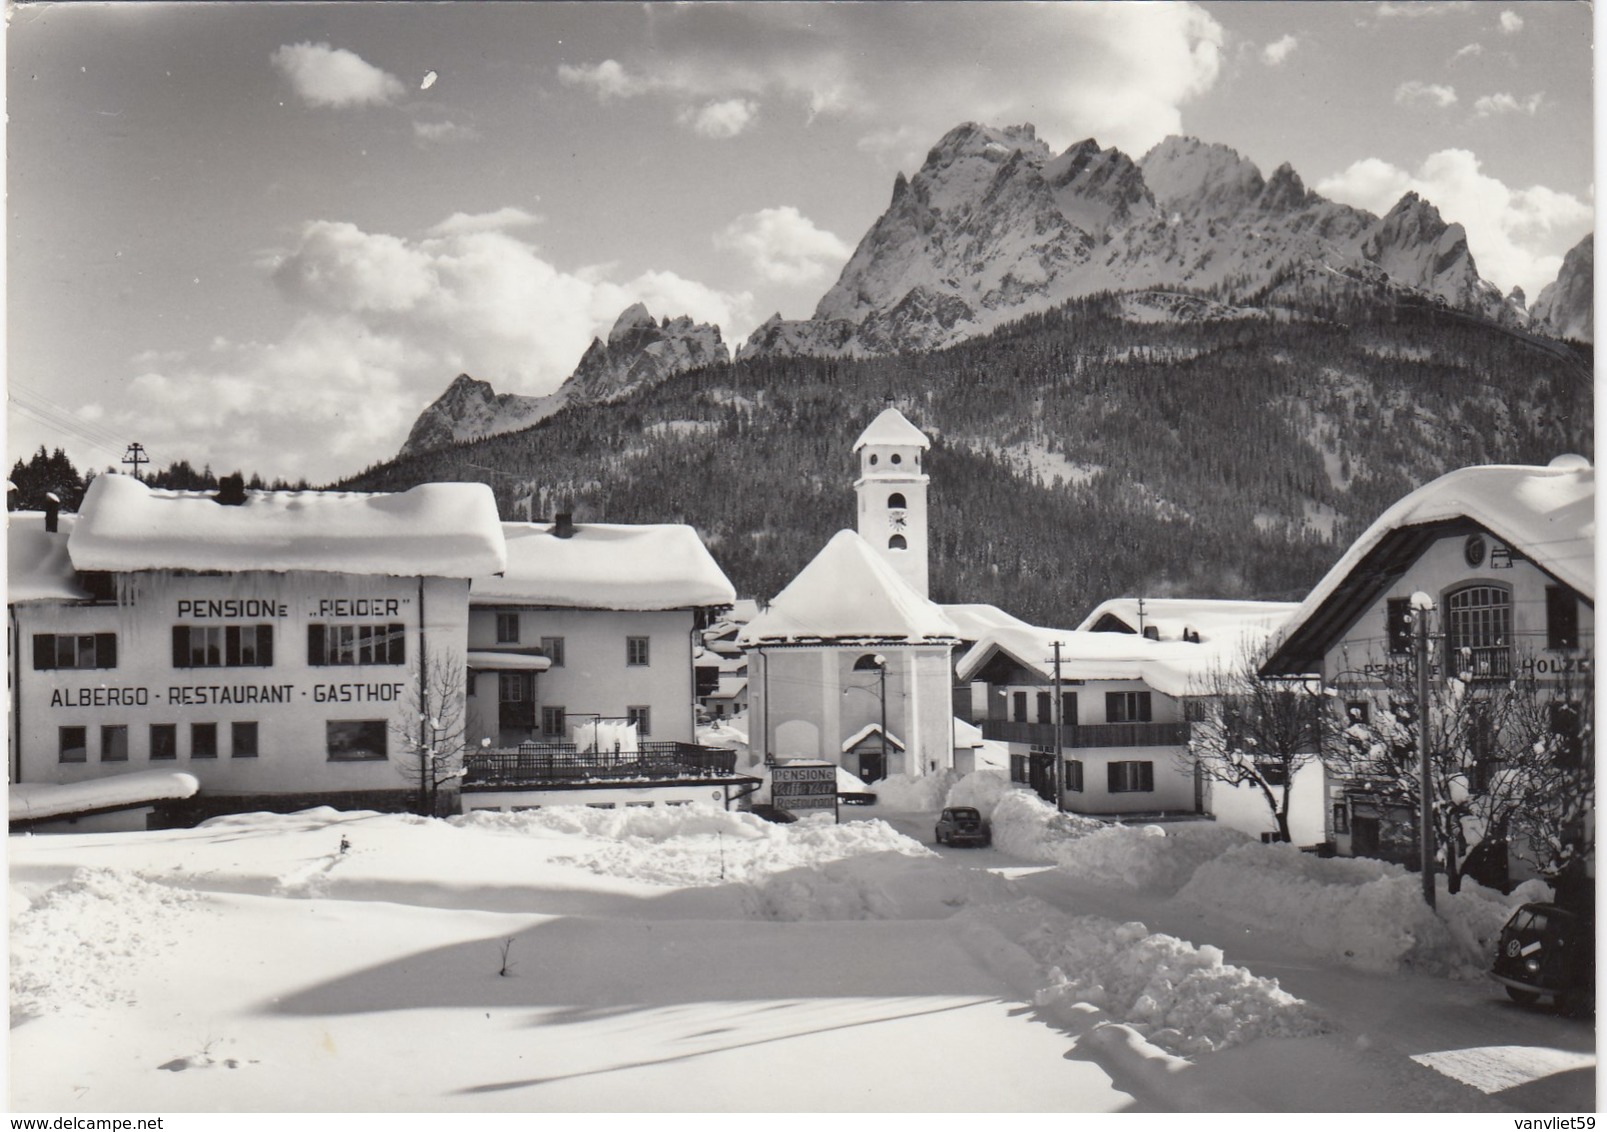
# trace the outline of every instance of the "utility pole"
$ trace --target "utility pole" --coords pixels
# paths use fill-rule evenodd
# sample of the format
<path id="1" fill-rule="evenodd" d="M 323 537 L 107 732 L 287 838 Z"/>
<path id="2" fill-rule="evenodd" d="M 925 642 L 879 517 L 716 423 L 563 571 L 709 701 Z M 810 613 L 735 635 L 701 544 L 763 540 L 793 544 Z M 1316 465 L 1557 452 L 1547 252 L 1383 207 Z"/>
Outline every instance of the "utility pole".
<path id="1" fill-rule="evenodd" d="M 140 465 L 151 462 L 142 446 L 138 441 L 129 444 L 121 463 L 132 465 L 134 477 L 138 480 L 142 480 L 140 472 Z"/>
<path id="2" fill-rule="evenodd" d="M 1063 759 L 1063 703 L 1061 661 L 1062 642 L 1058 640 L 1054 642 L 1054 699 L 1052 703 L 1054 727 L 1054 755 L 1052 763 L 1052 772 L 1054 776 L 1056 808 L 1058 813 L 1064 810 L 1063 799 L 1064 776 Z"/>
<path id="3" fill-rule="evenodd" d="M 1418 590 L 1410 598 L 1414 618 L 1416 673 L 1416 720 L 1420 778 L 1420 850 L 1423 896 L 1431 910 L 1436 904 L 1434 873 L 1435 834 L 1432 819 L 1432 779 L 1429 734 L 1429 643 L 1428 622 L 1433 603 L 1429 595 Z"/>
<path id="4" fill-rule="evenodd" d="M 877 655 L 876 659 L 879 681 L 880 723 L 880 742 L 882 754 L 882 773 L 884 777 L 888 774 L 888 759 L 887 713 L 886 690 L 887 658 L 883 655 Z M 910 739 L 906 731 L 906 743 Z"/>

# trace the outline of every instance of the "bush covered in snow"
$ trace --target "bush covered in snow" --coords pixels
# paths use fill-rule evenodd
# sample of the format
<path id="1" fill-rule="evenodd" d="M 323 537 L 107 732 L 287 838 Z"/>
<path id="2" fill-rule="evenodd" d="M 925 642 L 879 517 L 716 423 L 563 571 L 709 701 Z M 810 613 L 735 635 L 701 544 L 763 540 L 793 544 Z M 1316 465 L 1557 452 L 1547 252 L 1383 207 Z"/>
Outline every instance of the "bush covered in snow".
<path id="1" fill-rule="evenodd" d="M 1421 894 L 1421 878 L 1398 864 L 1363 858 L 1319 858 L 1286 845 L 1243 844 L 1201 865 L 1178 897 L 1246 926 L 1276 931 L 1296 939 L 1318 953 L 1364 969 L 1382 971 L 1410 968 L 1482 978 L 1496 935 L 1513 907 L 1536 896 L 1544 886 L 1526 885 L 1508 896 L 1464 880 L 1460 894 L 1450 896 L 1441 877 L 1435 910 L 1428 907 Z"/>

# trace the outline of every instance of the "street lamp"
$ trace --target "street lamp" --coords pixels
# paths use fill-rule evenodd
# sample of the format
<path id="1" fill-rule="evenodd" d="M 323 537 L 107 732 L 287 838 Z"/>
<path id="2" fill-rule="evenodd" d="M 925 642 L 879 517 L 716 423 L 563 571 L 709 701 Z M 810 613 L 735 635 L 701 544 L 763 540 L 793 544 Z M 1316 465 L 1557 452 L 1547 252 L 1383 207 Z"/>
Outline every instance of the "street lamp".
<path id="1" fill-rule="evenodd" d="M 1420 847 L 1422 882 L 1424 899 L 1431 909 L 1435 907 L 1434 857 L 1435 839 L 1431 810 L 1432 786 L 1429 738 L 1429 614 L 1435 607 L 1432 598 L 1422 591 L 1416 591 L 1410 597 L 1415 641 L 1417 708 L 1417 738 L 1420 778 Z"/>

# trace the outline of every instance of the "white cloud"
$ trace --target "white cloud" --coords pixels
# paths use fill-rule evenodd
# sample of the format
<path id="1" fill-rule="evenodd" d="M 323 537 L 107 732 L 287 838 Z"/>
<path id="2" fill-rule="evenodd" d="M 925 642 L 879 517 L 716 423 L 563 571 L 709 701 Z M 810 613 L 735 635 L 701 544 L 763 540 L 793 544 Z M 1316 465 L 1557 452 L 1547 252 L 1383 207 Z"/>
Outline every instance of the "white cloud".
<path id="1" fill-rule="evenodd" d="M 1478 98 L 1474 105 L 1475 114 L 1480 117 L 1486 117 L 1511 113 L 1521 113 L 1533 116 L 1539 111 L 1544 99 L 1543 92 L 1537 92 L 1522 100 L 1508 93 L 1504 92 Z"/>
<path id="2" fill-rule="evenodd" d="M 295 247 L 273 258 L 272 277 L 278 291 L 302 312 L 290 330 L 274 342 L 224 343 L 186 355 L 146 354 L 129 403 L 97 405 L 114 431 L 137 430 L 149 449 L 184 452 L 193 463 L 322 481 L 348 474 L 398 449 L 414 419 L 456 373 L 467 372 L 491 382 L 499 392 L 548 393 L 572 372 L 594 335 L 605 334 L 623 308 L 642 300 L 656 316 L 685 314 L 718 324 L 729 341 L 739 341 L 755 324 L 751 294 L 723 292 L 668 271 L 650 271 L 622 280 L 607 266 L 565 270 L 548 261 L 516 232 L 539 218 L 511 206 L 479 215 L 455 214 L 416 239 L 367 232 L 347 222 L 317 221 L 306 224 Z"/>
<path id="3" fill-rule="evenodd" d="M 1555 278 L 1563 254 L 1593 227 L 1592 204 L 1542 186 L 1516 189 L 1483 172 L 1476 156 L 1465 149 L 1447 149 L 1430 155 L 1414 173 L 1375 158 L 1365 159 L 1318 183 L 1315 189 L 1327 197 L 1383 214 L 1409 189 L 1435 205 L 1447 222 L 1462 224 L 1480 274 L 1505 290 L 1519 284 L 1530 297 Z"/>
<path id="4" fill-rule="evenodd" d="M 1523 28 L 1525 22 L 1517 13 L 1509 9 L 1502 11 L 1499 18 L 1500 26 L 1503 32 L 1509 34 L 1515 34 Z"/>
<path id="5" fill-rule="evenodd" d="M 678 121 L 703 136 L 716 139 L 724 139 L 734 137 L 743 132 L 757 117 L 758 105 L 749 99 L 733 98 L 707 104 L 696 110 L 689 108 L 683 109 L 678 116 Z"/>
<path id="6" fill-rule="evenodd" d="M 1281 66 L 1299 45 L 1299 38 L 1292 34 L 1286 34 L 1281 38 L 1266 45 L 1262 50 L 1262 59 L 1269 66 Z"/>
<path id="7" fill-rule="evenodd" d="M 1412 80 L 1403 83 L 1395 90 L 1394 101 L 1403 106 L 1435 107 L 1442 108 L 1452 105 L 1458 100 L 1454 89 L 1448 86 Z"/>
<path id="8" fill-rule="evenodd" d="M 475 214 L 457 212 L 432 227 L 428 234 L 434 236 L 446 236 L 477 232 L 504 230 L 536 225 L 544 222 L 544 217 L 514 206 L 505 206 L 491 212 Z"/>
<path id="9" fill-rule="evenodd" d="M 460 125 L 451 121 L 427 122 L 414 120 L 413 127 L 415 138 L 422 142 L 430 142 L 473 141 L 480 139 L 480 134 L 471 126 Z"/>
<path id="10" fill-rule="evenodd" d="M 629 98 L 644 93 L 653 88 L 654 84 L 629 75 L 620 63 L 611 58 L 592 66 L 574 66 L 563 63 L 558 69 L 560 79 L 567 84 L 588 87 L 602 100 Z"/>
<path id="11" fill-rule="evenodd" d="M 899 162 L 918 159 L 946 130 L 969 119 L 999 125 L 1031 121 L 1057 149 L 1091 135 L 1138 155 L 1168 134 L 1182 132 L 1181 106 L 1211 89 L 1220 71 L 1224 30 L 1209 13 L 1194 3 L 1168 4 L 949 4 L 924 6 L 919 21 L 909 21 L 902 5 L 862 4 L 775 5 L 765 4 L 653 6 L 652 48 L 636 56 L 559 67 L 559 78 L 604 100 L 652 95 L 667 101 L 672 117 L 727 100 L 763 101 L 768 116 L 791 110 L 806 118 L 832 116 L 863 127 L 861 148 Z M 914 145 L 888 147 L 907 130 Z"/>
<path id="12" fill-rule="evenodd" d="M 1458 50 L 1451 58 L 1453 63 L 1469 58 L 1474 58 L 1482 55 L 1484 48 L 1480 43 L 1474 42 L 1466 45 Z"/>
<path id="13" fill-rule="evenodd" d="M 297 96 L 310 105 L 324 107 L 345 107 L 389 103 L 401 97 L 405 89 L 400 80 L 348 50 L 333 48 L 327 43 L 302 43 L 277 47 L 270 57 L 271 62 L 288 80 Z"/>
<path id="14" fill-rule="evenodd" d="M 793 206 L 780 206 L 739 216 L 714 237 L 716 246 L 740 254 L 758 275 L 771 283 L 806 284 L 824 282 L 838 271 L 852 253 L 852 247 L 834 234 L 819 228 Z"/>
<path id="15" fill-rule="evenodd" d="M 1441 15 L 1471 9 L 1473 0 L 1408 0 L 1402 3 L 1391 2 L 1386 0 L 1374 9 L 1374 15 L 1383 19 L 1399 17 L 1416 18 Z"/>

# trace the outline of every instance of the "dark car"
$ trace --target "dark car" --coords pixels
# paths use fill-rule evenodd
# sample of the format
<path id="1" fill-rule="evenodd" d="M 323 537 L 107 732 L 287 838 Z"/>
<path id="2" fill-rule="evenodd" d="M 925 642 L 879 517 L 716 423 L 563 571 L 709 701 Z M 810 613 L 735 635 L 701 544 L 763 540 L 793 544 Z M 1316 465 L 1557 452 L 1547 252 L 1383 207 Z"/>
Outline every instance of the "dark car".
<path id="1" fill-rule="evenodd" d="M 1593 924 L 1574 912 L 1554 904 L 1530 903 L 1519 906 L 1502 929 L 1490 975 L 1505 986 L 1507 994 L 1516 1002 L 1529 1004 L 1546 995 L 1572 1013 L 1591 1008 L 1594 1000 L 1594 953 Z"/>
<path id="2" fill-rule="evenodd" d="M 987 846 L 991 844 L 991 832 L 986 821 L 974 807 L 951 807 L 943 810 L 938 818 L 935 829 L 935 839 L 938 844 Z"/>
<path id="3" fill-rule="evenodd" d="M 763 820 L 778 824 L 789 824 L 797 821 L 797 816 L 787 810 L 768 804 L 756 804 L 751 806 L 749 812 Z"/>

